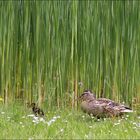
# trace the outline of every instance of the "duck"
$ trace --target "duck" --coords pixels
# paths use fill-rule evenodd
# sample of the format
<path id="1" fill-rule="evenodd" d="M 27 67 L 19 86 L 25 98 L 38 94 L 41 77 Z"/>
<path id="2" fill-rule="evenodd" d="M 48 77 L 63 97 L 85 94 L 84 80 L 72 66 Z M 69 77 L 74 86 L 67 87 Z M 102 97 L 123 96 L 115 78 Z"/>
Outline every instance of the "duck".
<path id="1" fill-rule="evenodd" d="M 78 97 L 78 101 L 79 99 L 81 103 L 81 107 L 82 111 L 90 115 L 94 116 L 98 118 L 109 117 L 115 117 L 124 115 L 126 113 L 133 112 L 133 110 L 132 109 L 128 107 L 123 104 L 118 103 L 110 99 L 104 98 L 96 98 L 95 94 L 90 90 L 84 90 L 83 94 L 82 94 Z"/>
<path id="2" fill-rule="evenodd" d="M 32 109 L 32 111 L 36 117 L 43 117 L 44 115 L 44 114 L 43 110 L 38 107 L 37 107 L 36 103 L 31 103 L 30 106 L 28 102 L 28 107 L 31 107 Z"/>

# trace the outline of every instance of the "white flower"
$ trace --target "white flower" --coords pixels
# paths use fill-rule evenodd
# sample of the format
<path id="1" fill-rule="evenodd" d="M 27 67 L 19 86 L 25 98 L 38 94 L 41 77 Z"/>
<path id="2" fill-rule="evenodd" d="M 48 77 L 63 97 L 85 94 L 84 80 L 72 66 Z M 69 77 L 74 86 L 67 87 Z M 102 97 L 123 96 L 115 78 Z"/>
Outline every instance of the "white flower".
<path id="1" fill-rule="evenodd" d="M 38 120 L 39 118 L 35 116 L 33 118 L 34 120 Z"/>
<path id="2" fill-rule="evenodd" d="M 118 123 L 122 122 L 120 121 L 122 120 L 118 120 Z"/>
<path id="3" fill-rule="evenodd" d="M 124 100 L 122 103 L 123 104 L 125 104 Z"/>
<path id="4" fill-rule="evenodd" d="M 92 128 L 92 126 L 89 126 L 89 128 Z"/>
<path id="5" fill-rule="evenodd" d="M 5 114 L 5 112 L 1 112 L 1 114 Z"/>
<path id="6" fill-rule="evenodd" d="M 30 117 L 35 117 L 35 115 L 33 114 L 31 114 L 26 116 Z"/>
<path id="7" fill-rule="evenodd" d="M 68 116 L 71 116 L 72 114 L 73 113 L 69 113 Z"/>
<path id="8" fill-rule="evenodd" d="M 60 116 L 56 116 L 56 118 L 60 118 Z"/>
<path id="9" fill-rule="evenodd" d="M 40 123 L 39 122 L 35 120 L 31 121 L 34 122 L 36 124 Z"/>
<path id="10" fill-rule="evenodd" d="M 63 132 L 64 130 L 65 129 L 60 129 L 60 132 Z"/>
<path id="11" fill-rule="evenodd" d="M 22 124 L 24 123 L 20 122 L 18 123 Z"/>
<path id="12" fill-rule="evenodd" d="M 84 114 L 82 117 L 83 118 L 85 118 Z"/>
<path id="13" fill-rule="evenodd" d="M 37 121 L 33 120 L 31 121 L 35 123 Z"/>
<path id="14" fill-rule="evenodd" d="M 140 127 L 140 123 L 137 123 L 136 126 L 139 127 Z"/>
<path id="15" fill-rule="evenodd" d="M 59 116 L 55 116 L 48 122 L 47 123 L 49 127 L 53 122 L 57 121 L 55 120 L 61 117 Z"/>
<path id="16" fill-rule="evenodd" d="M 54 116 L 48 123 L 47 121 L 48 126 L 49 126 L 59 118 L 61 117 L 59 116 Z"/>
<path id="17" fill-rule="evenodd" d="M 11 117 L 7 117 L 7 121 L 10 121 L 11 119 Z"/>
<path id="18" fill-rule="evenodd" d="M 133 129 L 138 129 L 135 127 L 133 127 Z"/>
<path id="19" fill-rule="evenodd" d="M 49 126 L 54 122 L 56 121 L 54 120 L 49 120 L 51 121 L 47 122 L 48 126 Z"/>
<path id="20" fill-rule="evenodd" d="M 64 124 L 65 123 L 69 122 L 67 120 L 63 120 Z"/>
<path id="21" fill-rule="evenodd" d="M 54 115 L 53 119 L 57 119 L 56 115 L 55 117 Z"/>
<path id="22" fill-rule="evenodd" d="M 104 122 L 105 121 L 108 119 L 104 118 Z"/>
<path id="23" fill-rule="evenodd" d="M 49 127 L 52 123 L 51 121 L 50 121 L 48 122 L 47 123 Z"/>
<path id="24" fill-rule="evenodd" d="M 40 122 L 43 121 L 41 122 L 45 122 L 44 118 L 40 118 Z"/>
<path id="25" fill-rule="evenodd" d="M 54 122 L 57 120 L 55 119 L 53 119 L 50 121 Z"/>
<path id="26" fill-rule="evenodd" d="M 121 124 L 119 123 L 114 123 L 114 126 Z"/>

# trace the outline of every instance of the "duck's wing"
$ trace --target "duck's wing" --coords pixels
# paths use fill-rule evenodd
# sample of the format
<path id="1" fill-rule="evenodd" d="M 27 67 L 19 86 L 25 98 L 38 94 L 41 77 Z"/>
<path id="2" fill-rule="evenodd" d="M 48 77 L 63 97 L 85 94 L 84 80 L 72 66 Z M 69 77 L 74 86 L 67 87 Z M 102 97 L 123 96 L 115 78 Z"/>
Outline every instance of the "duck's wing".
<path id="1" fill-rule="evenodd" d="M 102 104 L 102 103 L 113 107 L 116 106 L 120 105 L 120 104 L 116 102 L 106 98 L 98 98 L 97 101 Z"/>
<path id="2" fill-rule="evenodd" d="M 108 105 L 104 106 L 104 111 L 110 116 L 118 116 L 123 114 L 124 113 L 129 112 L 133 112 L 133 110 L 128 107 L 127 107 L 123 105 L 119 104 L 120 105 Z"/>
<path id="3" fill-rule="evenodd" d="M 89 114 L 92 114 L 94 116 L 100 116 L 104 115 L 104 107 L 107 105 L 105 103 L 101 103 L 96 100 L 92 101 L 94 100 L 89 100 L 91 101 L 82 102 L 81 106 L 83 111 Z"/>

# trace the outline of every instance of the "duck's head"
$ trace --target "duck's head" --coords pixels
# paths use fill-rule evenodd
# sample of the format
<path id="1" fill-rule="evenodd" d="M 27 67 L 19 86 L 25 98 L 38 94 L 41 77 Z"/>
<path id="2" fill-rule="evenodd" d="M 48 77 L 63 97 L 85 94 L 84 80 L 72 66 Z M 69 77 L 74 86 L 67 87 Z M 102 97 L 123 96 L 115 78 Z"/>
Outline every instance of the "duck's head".
<path id="1" fill-rule="evenodd" d="M 29 108 L 37 106 L 36 105 L 35 103 L 31 103 L 31 105 L 28 101 L 27 106 Z"/>
<path id="2" fill-rule="evenodd" d="M 93 99 L 97 98 L 95 97 L 95 93 L 94 95 L 91 90 L 86 90 L 83 92 L 84 93 L 80 95 L 78 99 L 81 101 L 84 101 Z"/>

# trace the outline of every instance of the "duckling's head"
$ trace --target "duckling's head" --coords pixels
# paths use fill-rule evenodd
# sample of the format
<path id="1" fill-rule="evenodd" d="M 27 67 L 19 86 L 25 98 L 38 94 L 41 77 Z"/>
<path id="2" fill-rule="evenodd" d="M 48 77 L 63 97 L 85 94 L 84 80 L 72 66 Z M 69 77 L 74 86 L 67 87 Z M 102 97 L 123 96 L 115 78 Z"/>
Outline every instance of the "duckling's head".
<path id="1" fill-rule="evenodd" d="M 35 103 L 30 103 L 32 104 L 29 106 L 34 107 L 37 105 Z"/>
<path id="2" fill-rule="evenodd" d="M 79 99 L 82 101 L 92 100 L 96 98 L 95 95 L 96 94 L 93 94 L 91 90 L 86 90 L 83 92 L 84 93 L 80 95 Z"/>
<path id="3" fill-rule="evenodd" d="M 34 103 L 29 103 L 28 101 L 27 106 L 28 108 L 32 108 L 36 106 L 36 104 Z"/>

